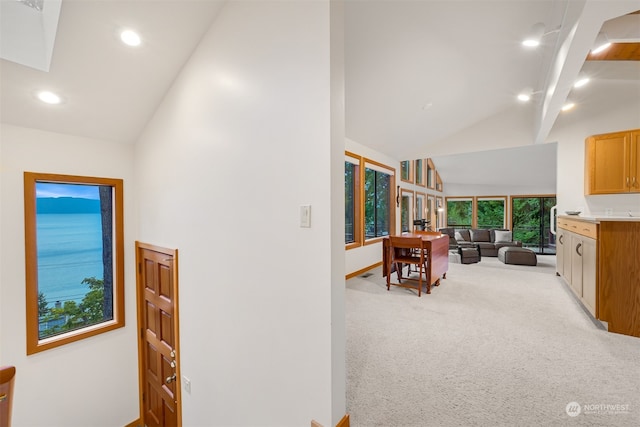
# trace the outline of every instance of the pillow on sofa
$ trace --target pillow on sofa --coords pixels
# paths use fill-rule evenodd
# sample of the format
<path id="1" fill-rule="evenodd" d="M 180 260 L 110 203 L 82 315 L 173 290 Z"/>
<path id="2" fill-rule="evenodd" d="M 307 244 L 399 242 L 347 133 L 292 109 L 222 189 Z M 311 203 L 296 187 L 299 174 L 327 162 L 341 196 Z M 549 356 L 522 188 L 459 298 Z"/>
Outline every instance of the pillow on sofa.
<path id="1" fill-rule="evenodd" d="M 464 229 L 455 232 L 455 237 L 456 241 L 465 241 L 470 242 L 471 240 L 470 233 L 469 235 L 469 230 Z"/>
<path id="2" fill-rule="evenodd" d="M 506 231 L 496 230 L 495 233 L 495 243 L 505 243 L 512 242 L 512 231 Z"/>
<path id="3" fill-rule="evenodd" d="M 490 242 L 490 234 L 489 230 L 485 229 L 475 229 L 471 230 L 471 238 L 473 242 Z"/>

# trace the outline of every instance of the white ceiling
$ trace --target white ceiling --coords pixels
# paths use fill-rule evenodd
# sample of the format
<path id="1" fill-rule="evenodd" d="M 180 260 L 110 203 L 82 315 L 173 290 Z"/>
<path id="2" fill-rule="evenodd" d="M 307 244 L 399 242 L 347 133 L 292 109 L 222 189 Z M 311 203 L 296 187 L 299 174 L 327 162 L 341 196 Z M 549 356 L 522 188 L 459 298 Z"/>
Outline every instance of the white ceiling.
<path id="1" fill-rule="evenodd" d="M 2 59 L 0 66 L 0 118 L 3 123 L 123 143 L 134 143 L 155 111 L 168 89 L 212 22 L 222 3 L 218 1 L 165 0 L 159 1 L 131 0 L 105 1 L 63 0 L 50 70 L 45 72 Z M 120 43 L 118 31 L 126 27 L 134 28 L 142 34 L 143 44 L 135 49 Z M 44 105 L 35 98 L 36 92 L 44 89 L 56 91 L 66 99 L 60 106 Z M 13 36 L 2 33 L 3 40 Z M 31 9 L 23 5 L 24 10 L 31 13 Z M 46 10 L 48 0 L 43 3 Z"/>
<path id="2" fill-rule="evenodd" d="M 557 143 L 527 145 L 527 146 L 441 156 L 434 157 L 434 162 L 443 181 L 449 184 L 455 184 L 467 186 L 471 185 L 476 186 L 521 187 L 556 188 Z"/>
<path id="3" fill-rule="evenodd" d="M 347 0 L 345 7 L 345 73 L 346 137 L 398 159 L 430 157 L 430 146 L 480 122 L 520 107 L 514 100 L 516 93 L 525 87 L 557 89 L 537 98 L 538 108 L 531 108 L 533 128 L 530 138 L 521 145 L 544 141 L 603 22 L 640 8 L 639 1 L 619 0 L 597 1 L 542 0 L 402 1 Z M 63 0 L 49 73 L 2 59 L 0 65 L 0 122 L 9 124 L 129 144 L 135 142 L 180 70 L 225 2 L 210 0 Z M 618 64 L 588 64 L 588 70 L 599 76 L 599 81 L 587 95 L 592 103 L 613 93 L 628 97 L 640 96 L 640 72 L 637 63 L 627 65 L 624 71 Z M 549 30 L 562 25 L 560 31 L 545 37 L 542 49 L 527 52 L 520 45 L 521 38 L 535 22 L 544 22 Z M 137 48 L 126 47 L 117 39 L 117 31 L 125 27 L 135 28 L 142 34 L 143 45 Z M 44 105 L 35 99 L 35 92 L 45 88 L 60 92 L 66 100 L 61 106 Z M 444 165 L 436 165 L 445 178 Z M 15 38 L 3 32 L 3 40 Z M 566 38 L 572 43 L 561 44 Z"/>

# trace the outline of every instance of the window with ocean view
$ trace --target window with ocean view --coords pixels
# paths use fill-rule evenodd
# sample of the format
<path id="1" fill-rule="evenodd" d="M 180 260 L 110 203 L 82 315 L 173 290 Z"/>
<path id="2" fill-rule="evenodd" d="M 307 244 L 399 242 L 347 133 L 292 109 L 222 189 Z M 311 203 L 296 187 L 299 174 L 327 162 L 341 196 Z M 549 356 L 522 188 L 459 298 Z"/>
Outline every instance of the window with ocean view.
<path id="1" fill-rule="evenodd" d="M 123 326 L 123 291 L 122 180 L 28 173 L 25 176 L 25 220 L 27 279 L 27 353 L 30 354 Z"/>

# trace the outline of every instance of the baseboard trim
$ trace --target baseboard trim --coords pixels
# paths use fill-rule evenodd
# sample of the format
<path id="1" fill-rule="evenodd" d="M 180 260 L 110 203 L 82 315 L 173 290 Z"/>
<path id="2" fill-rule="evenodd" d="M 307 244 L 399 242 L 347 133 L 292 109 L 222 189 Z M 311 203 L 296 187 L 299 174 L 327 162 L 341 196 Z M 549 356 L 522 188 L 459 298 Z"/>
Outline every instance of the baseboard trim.
<path id="1" fill-rule="evenodd" d="M 344 416 L 336 426 L 337 427 L 350 427 L 350 423 L 349 414 L 345 414 Z"/>
<path id="2" fill-rule="evenodd" d="M 347 280 L 351 278 L 355 277 L 375 268 L 376 268 L 382 265 L 382 261 L 379 262 L 372 265 L 346 275 L 345 279 Z"/>
<path id="3" fill-rule="evenodd" d="M 345 414 L 343 418 L 336 425 L 336 427 L 350 427 L 350 425 L 349 414 Z M 311 427 L 323 427 L 321 424 L 314 420 L 312 420 L 311 423 Z"/>
<path id="4" fill-rule="evenodd" d="M 124 426 L 125 427 L 143 427 L 141 421 L 141 419 L 137 419 Z"/>

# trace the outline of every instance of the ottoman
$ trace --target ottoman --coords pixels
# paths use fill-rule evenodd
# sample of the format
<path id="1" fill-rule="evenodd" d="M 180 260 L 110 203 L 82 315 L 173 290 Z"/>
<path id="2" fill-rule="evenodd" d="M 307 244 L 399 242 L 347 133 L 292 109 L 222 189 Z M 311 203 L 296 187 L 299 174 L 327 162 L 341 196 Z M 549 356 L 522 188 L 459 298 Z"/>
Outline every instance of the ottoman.
<path id="1" fill-rule="evenodd" d="M 522 265 L 537 266 L 537 258 L 535 253 L 531 250 L 526 248 L 518 247 L 503 247 L 498 250 L 498 259 L 505 264 Z"/>
<path id="2" fill-rule="evenodd" d="M 460 263 L 465 264 L 477 263 L 480 261 L 481 257 L 480 253 L 480 249 L 476 246 L 477 247 L 459 247 L 458 252 L 460 256 Z"/>

